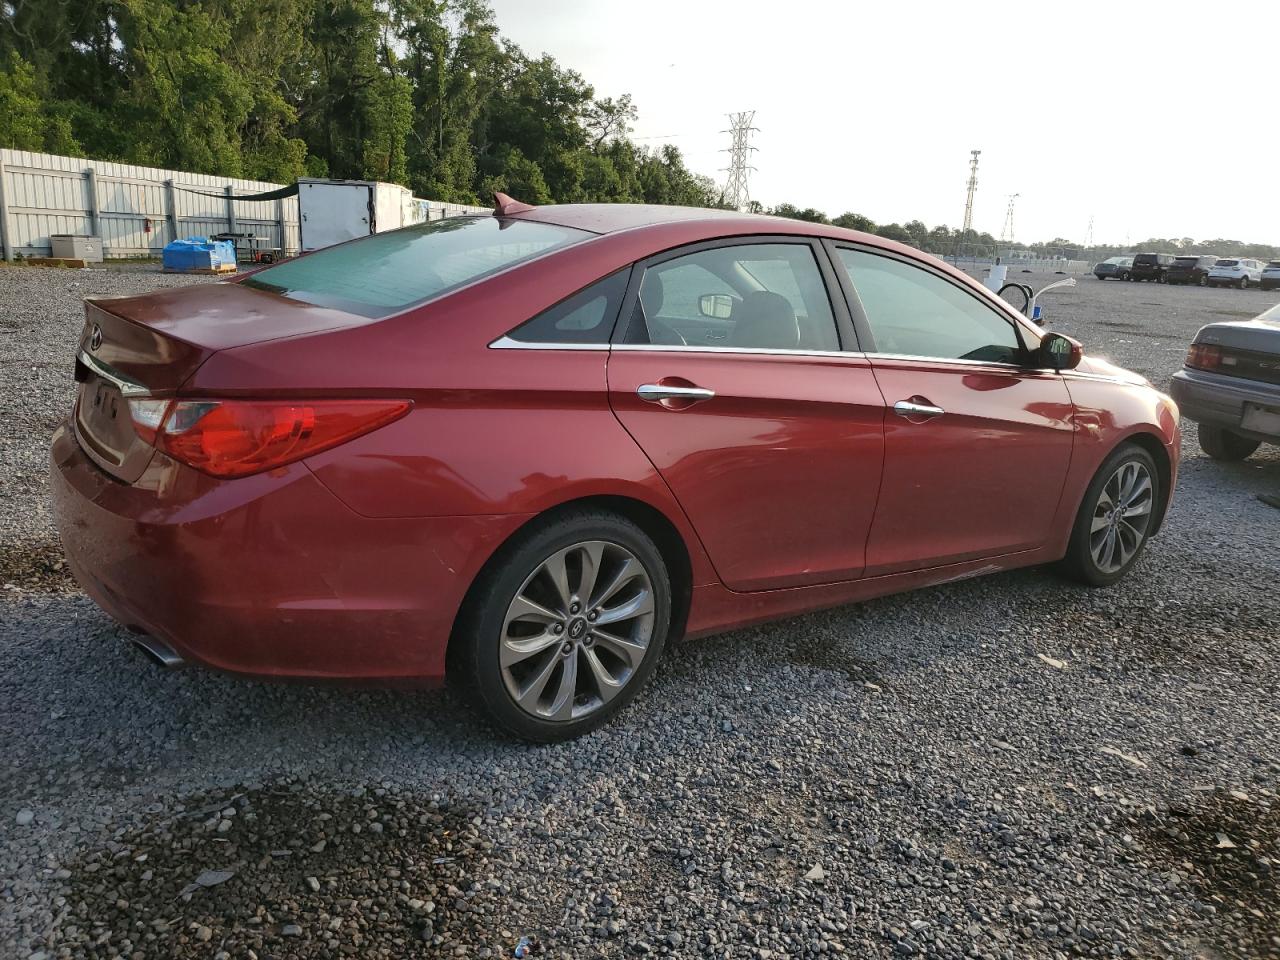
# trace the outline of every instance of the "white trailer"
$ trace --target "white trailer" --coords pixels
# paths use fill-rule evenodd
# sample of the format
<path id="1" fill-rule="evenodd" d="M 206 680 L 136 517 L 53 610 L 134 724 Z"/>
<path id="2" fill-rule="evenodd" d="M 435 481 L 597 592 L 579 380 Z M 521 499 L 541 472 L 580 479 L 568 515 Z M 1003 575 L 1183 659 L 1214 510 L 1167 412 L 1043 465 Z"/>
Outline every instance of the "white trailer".
<path id="1" fill-rule="evenodd" d="M 384 182 L 303 178 L 298 181 L 299 193 L 300 247 L 304 252 L 318 249 L 359 237 L 395 229 L 422 221 L 426 217 L 423 205 L 403 186 Z"/>

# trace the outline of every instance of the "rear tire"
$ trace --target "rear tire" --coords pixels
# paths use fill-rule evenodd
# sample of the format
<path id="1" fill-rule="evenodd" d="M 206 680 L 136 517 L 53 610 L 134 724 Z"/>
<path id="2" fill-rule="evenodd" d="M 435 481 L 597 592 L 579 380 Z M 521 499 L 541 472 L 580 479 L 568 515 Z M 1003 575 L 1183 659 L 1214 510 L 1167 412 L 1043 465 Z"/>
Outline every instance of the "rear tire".
<path id="1" fill-rule="evenodd" d="M 1208 286 L 1208 282 L 1207 277 L 1202 275 L 1199 279 L 1198 284 L 1199 286 L 1204 287 Z"/>
<path id="2" fill-rule="evenodd" d="M 632 521 L 604 510 L 583 508 L 537 521 L 511 541 L 478 579 L 465 604 L 450 649 L 450 675 L 497 726 L 517 737 L 539 743 L 577 738 L 607 723 L 648 683 L 662 654 L 670 624 L 672 587 L 662 555 L 650 537 Z"/>
<path id="3" fill-rule="evenodd" d="M 1198 427 L 1198 439 L 1203 450 L 1212 459 L 1229 462 L 1242 460 L 1248 457 L 1260 446 L 1260 442 L 1240 435 L 1221 427 L 1202 423 Z"/>
<path id="4" fill-rule="evenodd" d="M 1153 459 L 1147 451 L 1133 443 L 1122 443 L 1104 461 L 1085 493 L 1074 526 L 1066 555 L 1057 567 L 1062 574 L 1091 586 L 1110 586 L 1126 576 L 1141 556 L 1154 526 L 1161 499 L 1160 478 Z"/>

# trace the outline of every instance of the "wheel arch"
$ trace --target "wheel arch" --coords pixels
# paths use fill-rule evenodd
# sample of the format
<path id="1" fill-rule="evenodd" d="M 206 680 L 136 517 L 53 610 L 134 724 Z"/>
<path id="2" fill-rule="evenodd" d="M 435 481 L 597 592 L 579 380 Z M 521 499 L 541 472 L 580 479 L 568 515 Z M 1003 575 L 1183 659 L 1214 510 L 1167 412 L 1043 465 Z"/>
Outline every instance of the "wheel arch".
<path id="1" fill-rule="evenodd" d="M 672 587 L 671 621 L 667 641 L 682 637 L 689 618 L 694 582 L 692 559 L 689 548 L 675 523 L 658 508 L 636 497 L 614 494 L 594 494 L 567 500 L 532 515 L 495 548 L 476 574 L 455 614 L 446 650 L 446 675 L 453 671 L 456 655 L 462 644 L 457 642 L 462 624 L 466 622 L 479 585 L 496 565 L 502 563 L 514 543 L 534 525 L 577 509 L 594 508 L 612 512 L 633 522 L 653 540 L 666 564 Z"/>

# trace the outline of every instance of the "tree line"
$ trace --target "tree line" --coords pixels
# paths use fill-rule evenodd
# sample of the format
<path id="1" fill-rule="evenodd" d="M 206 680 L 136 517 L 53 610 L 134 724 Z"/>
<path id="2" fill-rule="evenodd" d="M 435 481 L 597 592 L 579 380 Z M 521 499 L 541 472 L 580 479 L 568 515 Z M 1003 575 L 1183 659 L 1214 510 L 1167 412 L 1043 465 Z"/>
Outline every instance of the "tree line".
<path id="1" fill-rule="evenodd" d="M 599 97 L 583 77 L 547 56 L 532 58 L 500 35 L 492 10 L 481 0 L 8 0 L 0 5 L 0 142 L 3 146 L 285 183 L 307 176 L 381 180 L 408 185 L 416 195 L 449 202 L 476 202 L 498 188 L 531 203 L 604 201 L 720 206 L 720 192 L 712 180 L 689 171 L 678 148 L 646 149 L 628 138 L 637 111 L 629 96 Z"/>
<path id="2" fill-rule="evenodd" d="M 638 112 L 629 95 L 600 96 L 582 76 L 547 56 L 531 57 L 500 34 L 493 12 L 483 0 L 5 0 L 0 5 L 0 146 L 285 183 L 307 176 L 381 180 L 407 185 L 416 195 L 446 202 L 477 203 L 499 189 L 527 202 L 640 202 L 723 207 L 723 193 L 710 178 L 690 171 L 677 147 L 645 148 L 628 137 Z M 762 212 L 872 232 L 939 255 L 988 256 L 1010 248 L 988 233 L 925 225 L 919 220 L 881 225 L 853 212 L 829 218 L 825 212 L 784 203 Z M 1126 248 L 1082 245 L 1057 237 L 1046 243 L 1011 247 L 1046 256 L 1093 259 L 1129 252 L 1209 253 L 1270 258 L 1280 256 L 1278 248 L 1232 240 L 1150 239 Z"/>
<path id="3" fill-rule="evenodd" d="M 930 228 L 917 219 L 906 223 L 877 224 L 869 218 L 855 213 L 845 213 L 833 218 L 814 208 L 801 209 L 791 204 L 784 203 L 772 208 L 755 205 L 756 211 L 807 221 L 834 225 L 871 233 L 906 244 L 939 256 L 988 257 L 996 255 L 1025 254 L 1038 257 L 1096 261 L 1115 256 L 1145 252 L 1168 253 L 1176 255 L 1209 254 L 1225 257 L 1252 257 L 1265 260 L 1280 258 L 1280 247 L 1223 238 L 1199 241 L 1192 238 L 1150 238 L 1131 245 L 1086 245 L 1059 237 L 1047 241 L 1027 244 L 999 241 L 989 233 L 954 229 L 944 225 Z"/>

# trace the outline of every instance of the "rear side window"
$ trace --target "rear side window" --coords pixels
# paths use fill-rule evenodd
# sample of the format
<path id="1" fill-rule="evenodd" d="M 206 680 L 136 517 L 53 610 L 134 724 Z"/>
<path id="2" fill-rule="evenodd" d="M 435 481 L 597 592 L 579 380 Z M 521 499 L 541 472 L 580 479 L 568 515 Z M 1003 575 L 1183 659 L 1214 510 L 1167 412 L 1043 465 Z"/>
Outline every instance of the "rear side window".
<path id="1" fill-rule="evenodd" d="M 543 254 L 594 236 L 585 231 L 545 223 L 485 216 L 449 218 L 375 235 L 333 247 L 262 270 L 243 281 L 244 286 L 270 291 L 289 298 L 377 319 L 440 295 Z"/>
<path id="2" fill-rule="evenodd" d="M 1238 265 L 1239 261 L 1235 259 L 1221 259 L 1216 262 L 1215 266 L 1224 267 L 1233 267 Z"/>
<path id="3" fill-rule="evenodd" d="M 511 339 L 524 343 L 565 344 L 608 344 L 629 277 L 630 268 L 626 268 L 594 283 L 531 319 L 510 332 L 507 336 Z"/>
<path id="4" fill-rule="evenodd" d="M 651 265 L 645 269 L 636 306 L 626 333 L 626 342 L 679 347 L 713 347 L 747 350 L 800 350 L 828 352 L 839 351 L 839 341 L 826 285 L 809 243 L 764 242 L 715 246 Z"/>

